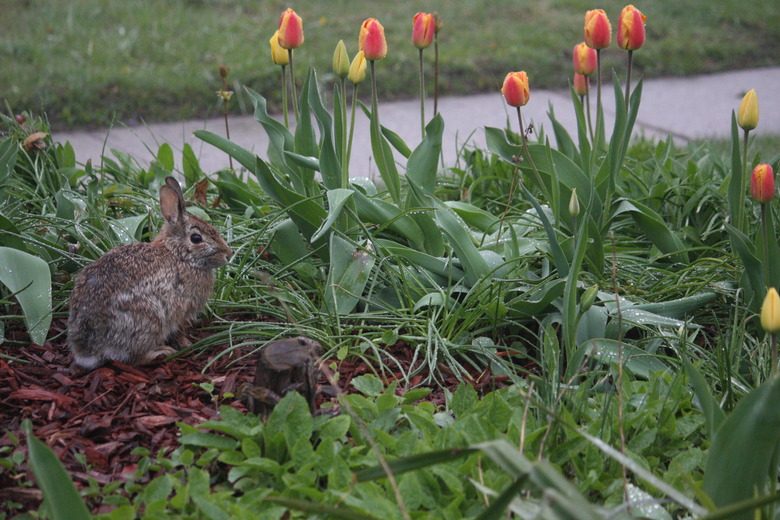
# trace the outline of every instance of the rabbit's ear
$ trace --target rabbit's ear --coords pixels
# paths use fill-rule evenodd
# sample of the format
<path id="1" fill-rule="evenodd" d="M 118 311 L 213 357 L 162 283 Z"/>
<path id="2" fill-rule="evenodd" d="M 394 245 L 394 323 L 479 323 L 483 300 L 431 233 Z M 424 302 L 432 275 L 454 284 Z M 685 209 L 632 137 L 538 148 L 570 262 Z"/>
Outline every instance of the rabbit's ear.
<path id="1" fill-rule="evenodd" d="M 181 189 L 177 181 L 172 177 L 167 177 L 164 184 L 160 190 L 160 203 L 162 215 L 166 221 L 173 222 L 179 222 L 183 221 L 185 212 L 185 205 Z"/>

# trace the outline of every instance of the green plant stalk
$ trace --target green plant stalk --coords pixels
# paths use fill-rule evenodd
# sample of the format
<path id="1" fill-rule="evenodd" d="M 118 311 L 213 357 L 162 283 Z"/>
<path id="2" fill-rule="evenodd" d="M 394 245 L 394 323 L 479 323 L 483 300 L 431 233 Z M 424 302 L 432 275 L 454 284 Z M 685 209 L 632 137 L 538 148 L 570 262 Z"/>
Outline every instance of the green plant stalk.
<path id="1" fill-rule="evenodd" d="M 288 102 L 288 91 L 286 75 L 286 65 L 282 65 L 281 68 L 282 94 L 282 103 L 284 118 L 284 122 L 285 128 L 289 129 Z"/>
<path id="2" fill-rule="evenodd" d="M 625 99 L 626 109 L 628 109 L 630 96 L 630 89 L 632 68 L 632 64 L 633 50 L 628 50 L 627 76 L 626 84 L 625 89 Z"/>
<path id="3" fill-rule="evenodd" d="M 425 139 L 425 95 L 424 72 L 423 49 L 419 49 L 419 75 L 420 97 L 420 105 L 421 127 L 421 139 Z"/>
<path id="4" fill-rule="evenodd" d="M 597 131 L 602 123 L 603 112 L 602 111 L 602 100 L 601 93 L 602 85 L 601 62 L 601 49 L 596 49 L 597 55 L 597 121 L 596 123 Z M 593 146 L 596 147 L 596 143 L 594 142 Z"/>
<path id="5" fill-rule="evenodd" d="M 357 107 L 358 84 L 353 84 L 353 94 L 352 99 L 351 116 L 348 139 L 346 155 L 345 154 L 343 169 L 348 180 L 349 176 L 348 170 L 350 162 L 354 131 L 355 123 L 356 105 Z"/>
<path id="6" fill-rule="evenodd" d="M 767 211 L 771 210 L 768 206 L 768 202 L 763 202 L 760 206 L 761 214 L 763 242 L 762 246 L 763 252 L 763 268 L 765 285 L 767 289 L 770 287 L 769 262 L 770 261 L 769 254 L 769 232 L 767 222 Z"/>
<path id="7" fill-rule="evenodd" d="M 741 198 L 745 196 L 747 188 L 747 182 L 748 152 L 749 130 L 745 129 L 744 132 L 743 155 L 742 159 L 743 163 L 743 168 L 739 183 L 740 189 L 739 193 Z M 746 234 L 744 203 L 744 201 L 740 198 L 741 203 L 739 206 L 736 225 L 737 229 Z"/>
<path id="8" fill-rule="evenodd" d="M 341 148 L 341 163 L 342 179 L 341 188 L 347 188 L 349 184 L 349 179 L 347 163 L 347 119 L 346 96 L 346 78 L 340 78 L 341 105 L 341 109 L 338 115 L 341 120 L 341 126 L 343 134 L 342 139 L 339 145 Z"/>
<path id="9" fill-rule="evenodd" d="M 288 49 L 289 62 L 290 70 L 290 78 L 292 97 L 292 102 L 294 115 L 297 123 L 299 115 L 298 103 L 294 70 L 293 49 Z"/>
<path id="10" fill-rule="evenodd" d="M 590 97 L 590 83 L 589 80 L 586 84 L 586 91 L 585 98 L 587 117 L 588 127 L 590 135 L 591 141 L 595 146 L 593 127 L 591 118 Z"/>
<path id="11" fill-rule="evenodd" d="M 439 58 L 438 37 L 438 33 L 436 30 L 434 33 L 434 116 L 438 114 L 438 110 L 439 78 Z"/>
<path id="12" fill-rule="evenodd" d="M 777 376 L 778 360 L 778 345 L 777 334 L 771 332 L 770 336 L 771 352 L 771 359 L 772 365 L 770 373 L 772 377 Z"/>
<path id="13" fill-rule="evenodd" d="M 229 99 L 225 97 L 224 93 L 227 91 L 227 84 L 226 79 L 223 78 L 223 90 L 222 88 L 223 96 L 223 113 L 225 124 L 226 134 L 226 138 L 230 139 L 229 125 L 228 120 L 228 107 Z M 233 170 L 234 168 L 232 158 L 232 156 L 228 155 L 230 169 Z"/>
<path id="14" fill-rule="evenodd" d="M 521 109 L 518 105 L 517 112 L 520 130 L 521 142 L 524 153 L 530 164 L 534 173 L 538 184 L 543 193 L 548 204 L 552 204 L 553 202 L 547 189 L 541 178 L 541 177 L 528 149 L 526 133 L 523 124 L 521 112 Z"/>

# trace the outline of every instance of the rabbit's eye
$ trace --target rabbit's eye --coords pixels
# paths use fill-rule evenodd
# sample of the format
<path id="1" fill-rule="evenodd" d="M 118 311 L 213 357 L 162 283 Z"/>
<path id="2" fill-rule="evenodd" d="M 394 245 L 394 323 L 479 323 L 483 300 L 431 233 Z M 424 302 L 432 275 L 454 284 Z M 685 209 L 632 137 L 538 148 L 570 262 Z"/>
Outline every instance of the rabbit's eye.
<path id="1" fill-rule="evenodd" d="M 197 233 L 193 233 L 190 237 L 190 239 L 193 244 L 197 244 L 202 243 L 203 239 L 201 235 Z"/>

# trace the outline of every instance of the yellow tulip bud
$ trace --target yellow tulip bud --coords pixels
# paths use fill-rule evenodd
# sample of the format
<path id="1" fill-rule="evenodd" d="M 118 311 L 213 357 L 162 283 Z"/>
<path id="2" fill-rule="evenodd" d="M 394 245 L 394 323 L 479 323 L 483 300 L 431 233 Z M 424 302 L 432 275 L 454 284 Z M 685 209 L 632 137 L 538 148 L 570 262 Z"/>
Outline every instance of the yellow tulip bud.
<path id="1" fill-rule="evenodd" d="M 350 66 L 348 75 L 349 81 L 356 85 L 364 81 L 366 76 L 366 67 L 367 65 L 364 53 L 362 50 L 357 53 Z"/>
<path id="2" fill-rule="evenodd" d="M 288 50 L 281 47 L 278 40 L 279 33 L 276 31 L 269 41 L 271 49 L 272 60 L 274 64 L 283 66 L 289 64 L 289 55 Z"/>
<path id="3" fill-rule="evenodd" d="M 737 119 L 739 126 L 748 131 L 756 128 L 759 120 L 759 112 L 757 96 L 755 89 L 752 89 L 746 93 L 740 104 L 738 112 Z"/>
<path id="4" fill-rule="evenodd" d="M 775 288 L 771 287 L 768 291 L 761 308 L 761 324 L 763 329 L 771 334 L 780 331 L 780 296 Z"/>
<path id="5" fill-rule="evenodd" d="M 577 217 L 580 212 L 580 207 L 576 191 L 576 188 L 574 188 L 571 195 L 568 208 L 569 212 L 572 217 Z"/>
<path id="6" fill-rule="evenodd" d="M 333 57 L 333 72 L 340 78 L 342 79 L 348 76 L 350 66 L 348 53 L 344 41 L 340 40 L 336 47 Z"/>

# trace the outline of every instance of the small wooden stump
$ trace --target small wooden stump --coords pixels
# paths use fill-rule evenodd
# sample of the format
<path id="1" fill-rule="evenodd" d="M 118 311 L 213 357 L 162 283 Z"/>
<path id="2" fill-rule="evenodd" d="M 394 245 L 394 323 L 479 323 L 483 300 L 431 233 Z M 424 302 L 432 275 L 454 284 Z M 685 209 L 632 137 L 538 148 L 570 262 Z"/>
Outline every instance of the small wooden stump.
<path id="1" fill-rule="evenodd" d="M 249 410 L 266 418 L 283 396 L 292 391 L 298 391 L 307 401 L 313 414 L 315 410 L 316 387 L 319 374 L 316 361 L 322 351 L 319 343 L 307 337 L 298 337 L 270 342 L 261 350 L 258 356 L 254 385 L 249 394 Z"/>

